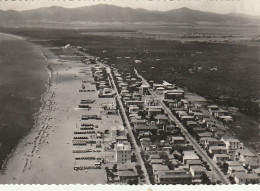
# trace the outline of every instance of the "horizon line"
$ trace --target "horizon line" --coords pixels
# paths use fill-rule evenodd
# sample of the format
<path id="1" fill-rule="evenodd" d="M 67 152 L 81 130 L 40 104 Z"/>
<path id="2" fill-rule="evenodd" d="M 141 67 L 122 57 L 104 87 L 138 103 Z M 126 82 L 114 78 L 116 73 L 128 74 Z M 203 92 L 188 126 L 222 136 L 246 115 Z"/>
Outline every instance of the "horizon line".
<path id="1" fill-rule="evenodd" d="M 185 6 L 178 8 L 166 10 L 157 10 L 153 9 L 139 8 L 135 8 L 128 6 L 121 6 L 112 4 L 98 3 L 98 4 L 82 6 L 74 7 L 67 7 L 58 5 L 44 6 L 39 7 L 35 8 L 22 10 L 8 9 L 6 10 L 0 9 L 0 11 L 14 11 L 19 12 L 30 11 L 45 8 L 50 8 L 54 7 L 68 9 L 74 9 L 88 7 L 93 7 L 103 5 L 107 6 L 123 8 L 127 8 L 131 9 L 136 10 L 140 9 L 152 12 L 159 12 L 163 13 L 164 12 L 168 12 L 174 10 L 187 9 L 202 12 L 206 13 L 210 13 L 214 14 L 223 15 L 238 14 L 242 16 L 244 15 L 254 17 L 259 17 L 260 15 L 260 14 L 256 15 L 246 13 L 238 12 L 220 13 L 219 12 L 199 10 L 198 9 L 190 8 L 186 6 Z"/>

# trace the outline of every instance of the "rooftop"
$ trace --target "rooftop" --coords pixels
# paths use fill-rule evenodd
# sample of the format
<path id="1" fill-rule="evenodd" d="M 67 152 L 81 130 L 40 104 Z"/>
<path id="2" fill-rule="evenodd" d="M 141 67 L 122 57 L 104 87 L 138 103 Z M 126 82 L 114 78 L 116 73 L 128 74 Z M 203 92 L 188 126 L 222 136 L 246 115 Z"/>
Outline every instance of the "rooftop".
<path id="1" fill-rule="evenodd" d="M 185 140 L 185 138 L 180 136 L 172 136 L 172 140 Z"/>
<path id="2" fill-rule="evenodd" d="M 184 160 L 190 160 L 199 159 L 199 158 L 194 151 L 183 151 L 184 156 L 183 157 Z"/>
<path id="3" fill-rule="evenodd" d="M 191 170 L 199 172 L 204 172 L 205 170 L 202 166 L 198 165 L 199 166 L 195 165 L 197 166 L 191 166 L 190 169 Z"/>
<path id="4" fill-rule="evenodd" d="M 161 115 L 163 114 L 159 115 L 156 115 L 154 118 L 158 120 L 159 120 L 163 119 L 168 120 L 168 117 L 165 115 Z"/>
<path id="5" fill-rule="evenodd" d="M 223 146 L 211 146 L 210 145 L 209 150 L 227 150 L 227 148 Z"/>
<path id="6" fill-rule="evenodd" d="M 167 165 L 157 164 L 153 164 L 152 167 L 154 171 L 165 171 L 169 170 L 169 167 Z"/>
<path id="7" fill-rule="evenodd" d="M 231 162 L 227 162 L 229 166 L 242 166 L 242 163 L 238 161 L 229 161 Z"/>
<path id="8" fill-rule="evenodd" d="M 130 150 L 131 152 L 131 148 L 129 144 L 128 145 L 122 144 L 117 144 L 117 150 L 124 150 L 129 151 Z"/>
<path id="9" fill-rule="evenodd" d="M 139 124 L 135 126 L 135 130 L 156 130 L 159 128 L 155 125 L 151 125 Z"/>
<path id="10" fill-rule="evenodd" d="M 226 158 L 230 157 L 226 154 L 214 154 L 214 158 L 218 158 L 222 157 Z"/>
<path id="11" fill-rule="evenodd" d="M 159 163 L 163 163 L 163 159 L 152 159 L 151 162 L 152 164 Z"/>
<path id="12" fill-rule="evenodd" d="M 120 177 L 124 177 L 122 176 L 127 177 L 133 177 L 137 176 L 135 172 L 131 171 L 118 171 L 118 176 Z"/>
<path id="13" fill-rule="evenodd" d="M 205 136 L 211 137 L 212 135 L 212 133 L 210 132 L 204 132 L 202 133 L 198 133 L 198 136 L 201 137 L 207 137 Z"/>
<path id="14" fill-rule="evenodd" d="M 259 179 L 259 176 L 256 174 L 248 174 L 245 172 L 236 172 L 235 171 L 234 176 L 240 179 Z"/>

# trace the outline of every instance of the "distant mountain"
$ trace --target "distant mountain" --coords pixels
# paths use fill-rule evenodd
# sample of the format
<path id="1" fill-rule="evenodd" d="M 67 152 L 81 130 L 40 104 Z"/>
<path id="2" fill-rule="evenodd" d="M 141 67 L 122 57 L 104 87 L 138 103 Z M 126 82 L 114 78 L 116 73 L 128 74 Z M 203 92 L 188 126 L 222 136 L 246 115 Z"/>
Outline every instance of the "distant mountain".
<path id="1" fill-rule="evenodd" d="M 0 25 L 7 25 L 10 23 L 24 23 L 24 24 L 32 22 L 75 22 L 80 21 L 103 22 L 132 22 L 130 23 L 139 22 L 160 22 L 183 23 L 197 24 L 202 22 L 209 23 L 221 24 L 236 23 L 238 24 L 259 23 L 260 19 L 256 17 L 251 17 L 243 15 L 237 14 L 229 14 L 223 15 L 214 13 L 206 12 L 199 11 L 186 8 L 176 9 L 164 12 L 160 11 L 151 11 L 143 9 L 136 9 L 124 7 L 120 7 L 112 5 L 107 5 L 102 4 L 98 5 L 84 7 L 74 8 L 65 8 L 56 6 L 23 11 L 20 12 L 16 11 L 0 11 Z"/>

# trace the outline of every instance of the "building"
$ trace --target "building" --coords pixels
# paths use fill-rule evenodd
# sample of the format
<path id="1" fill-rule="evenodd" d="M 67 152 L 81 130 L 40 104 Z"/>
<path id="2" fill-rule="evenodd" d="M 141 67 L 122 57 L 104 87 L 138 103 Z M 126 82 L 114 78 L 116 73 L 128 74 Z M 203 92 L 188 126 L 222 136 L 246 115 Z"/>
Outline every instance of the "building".
<path id="1" fill-rule="evenodd" d="M 191 128 L 198 127 L 198 123 L 196 121 L 190 120 L 188 121 L 186 121 L 187 126 Z"/>
<path id="2" fill-rule="evenodd" d="M 204 137 L 200 139 L 200 142 L 204 147 L 217 146 L 222 143 L 224 143 L 222 141 L 215 139 L 217 138 L 208 137 Z"/>
<path id="3" fill-rule="evenodd" d="M 174 90 L 165 90 L 164 93 L 164 99 L 175 99 L 179 100 L 184 98 L 184 91 L 181 89 L 176 90 L 178 89 Z"/>
<path id="4" fill-rule="evenodd" d="M 184 153 L 183 158 L 183 163 L 186 164 L 190 162 L 188 161 L 195 160 L 199 160 L 200 161 L 199 157 L 198 157 L 194 151 L 183 151 L 183 155 Z"/>
<path id="5" fill-rule="evenodd" d="M 150 154 L 149 156 L 149 160 L 156 159 L 160 159 L 160 156 L 157 152 L 157 154 Z"/>
<path id="6" fill-rule="evenodd" d="M 144 101 L 134 100 L 129 100 L 125 102 L 126 106 L 129 107 L 130 105 L 134 105 L 140 108 L 141 109 L 142 109 L 144 105 Z"/>
<path id="7" fill-rule="evenodd" d="M 236 172 L 238 173 L 234 173 L 234 179 L 237 185 L 238 184 L 255 184 L 260 183 L 260 177 L 256 174 L 249 174 L 245 172 Z"/>
<path id="8" fill-rule="evenodd" d="M 205 132 L 201 133 L 198 133 L 198 137 L 201 138 L 205 138 L 205 137 L 209 138 L 213 135 L 212 134 L 211 132 Z"/>
<path id="9" fill-rule="evenodd" d="M 118 165 L 118 177 L 119 181 L 124 182 L 129 179 L 133 179 L 138 178 L 138 176 L 134 168 L 124 165 Z"/>
<path id="10" fill-rule="evenodd" d="M 236 159 L 242 161 L 244 161 L 249 158 L 254 158 L 256 157 L 255 154 L 254 154 L 250 151 L 247 149 L 239 149 L 237 150 L 236 150 L 234 154 Z"/>
<path id="11" fill-rule="evenodd" d="M 153 174 L 157 173 L 159 171 L 168 171 L 169 169 L 170 168 L 166 165 L 160 164 L 154 164 L 152 165 L 153 173 Z"/>
<path id="12" fill-rule="evenodd" d="M 137 133 L 139 134 L 141 132 L 151 132 L 153 134 L 157 134 L 158 128 L 156 125 L 149 125 L 139 124 L 135 126 L 134 129 L 136 132 Z"/>
<path id="13" fill-rule="evenodd" d="M 211 116 L 214 111 L 218 111 L 219 109 L 220 108 L 216 105 L 211 105 L 209 106 L 208 107 L 208 111 L 210 112 Z"/>
<path id="14" fill-rule="evenodd" d="M 190 184 L 192 181 L 192 175 L 190 173 L 183 169 L 174 169 L 176 170 L 159 171 L 154 174 L 155 178 L 155 182 L 158 184 Z"/>
<path id="15" fill-rule="evenodd" d="M 225 144 L 228 150 L 228 152 L 232 153 L 233 152 L 238 149 L 243 149 L 243 143 L 242 143 L 237 139 L 231 138 L 224 136 L 220 139 L 225 143 Z"/>
<path id="16" fill-rule="evenodd" d="M 176 113 L 180 119 L 181 116 L 188 116 L 187 112 L 185 111 L 176 111 Z"/>
<path id="17" fill-rule="evenodd" d="M 120 135 L 122 136 L 118 136 L 114 139 L 116 139 L 116 143 L 119 144 L 120 144 L 124 143 L 128 141 L 127 137 L 124 135 Z"/>
<path id="18" fill-rule="evenodd" d="M 132 94 L 132 98 L 136 100 L 139 100 L 139 102 L 142 98 L 142 94 L 135 92 Z"/>
<path id="19" fill-rule="evenodd" d="M 222 137 L 226 135 L 226 133 L 222 131 L 221 131 L 217 130 L 219 131 L 214 132 L 214 136 L 217 138 L 221 139 Z"/>
<path id="20" fill-rule="evenodd" d="M 163 164 L 163 159 L 153 159 L 149 162 L 152 164 Z"/>
<path id="21" fill-rule="evenodd" d="M 130 121 L 134 126 L 138 125 L 139 124 L 146 124 L 146 120 L 144 119 L 131 118 Z"/>
<path id="22" fill-rule="evenodd" d="M 228 161 L 227 163 L 229 167 L 236 167 L 243 166 L 243 164 L 239 161 Z"/>
<path id="23" fill-rule="evenodd" d="M 218 163 L 222 163 L 226 162 L 229 158 L 230 157 L 226 154 L 214 154 L 213 159 L 214 161 Z"/>
<path id="24" fill-rule="evenodd" d="M 156 121 L 156 125 L 165 125 L 169 124 L 169 118 L 165 115 L 160 114 L 158 115 L 157 115 L 154 117 Z"/>
<path id="25" fill-rule="evenodd" d="M 219 119 L 224 122 L 227 123 L 232 123 L 233 121 L 233 117 L 231 116 L 220 116 Z"/>
<path id="26" fill-rule="evenodd" d="M 205 128 L 201 127 L 196 127 L 192 129 L 194 133 L 198 133 L 196 134 L 201 133 L 202 133 L 206 131 Z"/>
<path id="27" fill-rule="evenodd" d="M 254 169 L 251 171 L 259 176 L 260 176 L 260 168 L 256 168 L 258 169 Z"/>
<path id="28" fill-rule="evenodd" d="M 227 174 L 230 176 L 234 176 L 234 174 L 238 172 L 243 173 L 247 172 L 245 168 L 242 166 L 230 166 L 229 165 Z"/>
<path id="29" fill-rule="evenodd" d="M 201 120 L 206 117 L 205 116 L 203 113 L 199 112 L 194 112 L 196 113 L 193 113 L 194 118 L 197 120 Z"/>
<path id="30" fill-rule="evenodd" d="M 218 118 L 222 116 L 227 116 L 228 115 L 228 111 L 226 110 L 220 109 L 218 110 L 214 113 L 214 117 Z"/>
<path id="31" fill-rule="evenodd" d="M 200 179 L 203 174 L 204 172 L 205 174 L 205 169 L 201 166 L 191 166 L 190 168 L 190 172 L 192 176 L 193 180 Z"/>
<path id="32" fill-rule="evenodd" d="M 110 131 L 111 137 L 114 138 L 118 136 L 125 136 L 126 135 L 126 131 L 124 127 L 125 126 L 120 126 L 118 127 L 117 125 L 116 127 L 112 127 Z"/>
<path id="33" fill-rule="evenodd" d="M 181 118 L 180 119 L 185 122 L 186 121 L 190 121 L 194 119 L 194 116 L 188 115 L 183 115 L 179 117 Z"/>
<path id="34" fill-rule="evenodd" d="M 141 85 L 139 91 L 140 89 L 140 93 L 143 95 L 149 95 L 149 86 L 145 85 Z"/>
<path id="35" fill-rule="evenodd" d="M 210 152 L 208 153 L 215 154 L 227 154 L 227 148 L 224 146 L 210 146 L 208 150 Z"/>
<path id="36" fill-rule="evenodd" d="M 154 116 L 162 114 L 163 110 L 161 106 L 151 106 L 147 109 L 148 117 L 154 117 Z"/>
<path id="37" fill-rule="evenodd" d="M 253 170 L 251 169 L 256 169 L 260 167 L 259 160 L 256 158 L 248 158 L 243 161 L 243 166 L 247 168 L 248 169 Z"/>
<path id="38" fill-rule="evenodd" d="M 141 146 L 143 150 L 149 150 L 150 144 L 151 143 L 150 138 L 141 138 L 140 140 Z"/>
<path id="39" fill-rule="evenodd" d="M 193 166 L 201 166 L 202 165 L 202 161 L 198 160 L 190 160 L 186 162 L 188 163 L 187 164 L 189 169 Z"/>
<path id="40" fill-rule="evenodd" d="M 105 89 L 100 90 L 98 94 L 98 97 L 103 98 L 110 98 L 114 97 L 115 94 L 111 88 L 103 88 Z"/>
<path id="41" fill-rule="evenodd" d="M 145 105 L 146 110 L 147 109 L 152 106 L 160 106 L 159 101 L 157 98 L 149 97 L 150 98 L 145 98 L 145 104 L 144 102 Z"/>
<path id="42" fill-rule="evenodd" d="M 186 142 L 185 138 L 181 136 L 172 136 L 172 142 L 175 144 L 185 144 Z"/>
<path id="43" fill-rule="evenodd" d="M 170 89 L 174 89 L 175 87 L 175 85 L 170 83 L 166 81 L 165 82 L 164 80 L 162 84 L 165 89 L 169 90 Z"/>
<path id="44" fill-rule="evenodd" d="M 122 164 L 131 162 L 131 146 L 128 144 L 117 144 L 116 147 L 116 157 L 115 155 L 116 161 L 117 163 L 121 163 Z"/>
<path id="45" fill-rule="evenodd" d="M 139 108 L 138 106 L 134 105 L 130 105 L 128 109 L 128 110 L 130 114 L 134 113 L 138 113 L 140 109 Z"/>

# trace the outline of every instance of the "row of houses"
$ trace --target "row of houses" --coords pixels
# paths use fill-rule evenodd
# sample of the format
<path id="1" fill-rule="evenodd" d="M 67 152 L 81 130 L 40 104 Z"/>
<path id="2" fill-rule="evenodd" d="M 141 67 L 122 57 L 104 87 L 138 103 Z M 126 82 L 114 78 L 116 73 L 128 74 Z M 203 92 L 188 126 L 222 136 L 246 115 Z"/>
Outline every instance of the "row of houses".
<path id="1" fill-rule="evenodd" d="M 108 73 L 107 75 L 106 67 L 100 67 L 99 65 L 95 65 L 97 66 L 91 68 L 93 77 L 94 79 L 97 90 L 99 90 L 98 95 L 101 98 L 113 98 L 115 95 L 115 93 L 112 87 L 112 85 L 110 81 L 109 80 Z"/>
<path id="2" fill-rule="evenodd" d="M 172 112 L 180 121 L 188 131 L 198 142 L 207 152 L 210 157 L 220 166 L 227 162 L 228 166 L 228 176 L 232 177 L 237 184 L 250 183 L 259 183 L 259 175 L 253 172 L 260 167 L 259 162 L 257 156 L 244 147 L 243 143 L 236 138 L 226 134 L 220 126 L 202 111 L 200 104 L 194 104 L 189 101 L 185 99 L 165 100 L 165 102 L 171 110 Z M 212 105 L 208 107 L 209 113 L 217 119 L 219 119 L 223 121 L 223 117 L 227 117 L 224 119 L 232 119 L 232 117 L 228 116 L 228 112 L 219 108 L 217 105 Z M 233 168 L 231 162 L 236 162 L 238 161 L 242 164 L 238 167 Z M 230 122 L 233 120 L 225 120 L 225 122 Z"/>
<path id="3" fill-rule="evenodd" d="M 132 126 L 132 130 L 135 136 L 144 156 L 144 160 L 151 166 L 151 171 L 150 178 L 153 177 L 155 184 L 183 184 L 200 183 L 203 172 L 206 173 L 206 168 L 202 165 L 203 161 L 195 152 L 178 127 L 176 127 L 175 123 L 168 118 L 160 104 L 158 99 L 154 98 L 149 92 L 149 86 L 143 85 L 141 81 L 136 75 L 127 73 L 128 74 L 120 74 L 115 69 L 114 74 L 128 118 Z M 183 98 L 184 94 L 180 89 L 174 92 L 176 89 L 174 85 L 164 82 L 163 87 L 153 84 L 154 88 L 160 91 L 160 87 L 168 91 L 172 91 L 171 93 L 181 93 Z M 181 153 L 174 149 L 178 148 Z M 162 157 L 163 154 L 168 156 L 166 157 Z"/>

